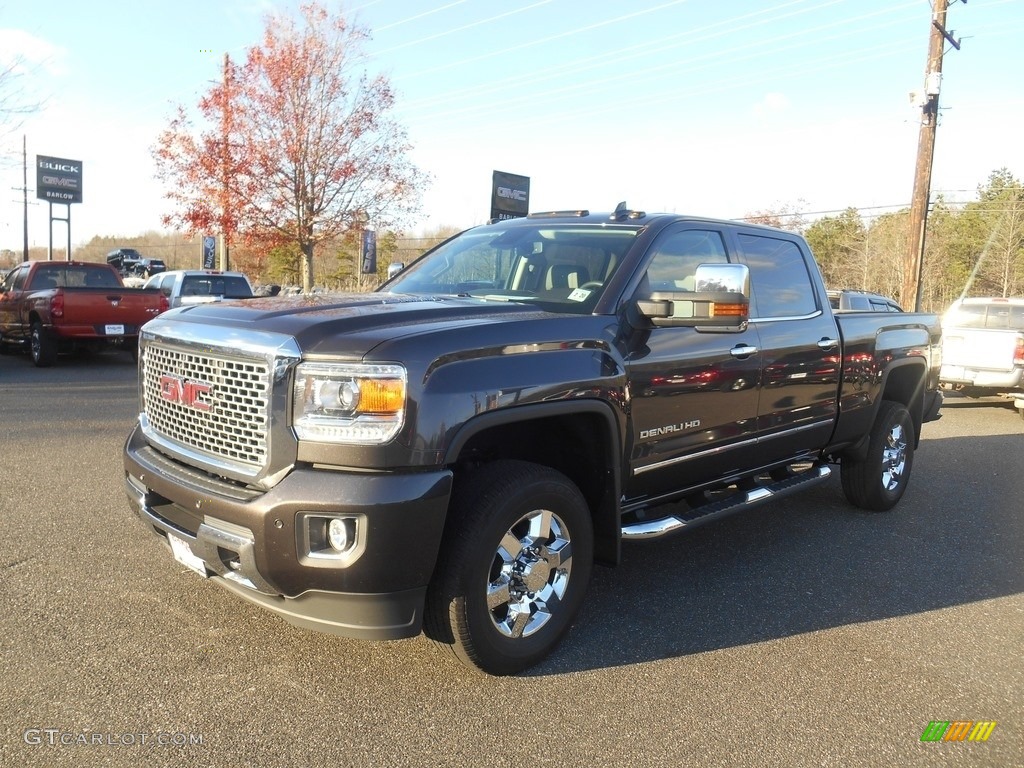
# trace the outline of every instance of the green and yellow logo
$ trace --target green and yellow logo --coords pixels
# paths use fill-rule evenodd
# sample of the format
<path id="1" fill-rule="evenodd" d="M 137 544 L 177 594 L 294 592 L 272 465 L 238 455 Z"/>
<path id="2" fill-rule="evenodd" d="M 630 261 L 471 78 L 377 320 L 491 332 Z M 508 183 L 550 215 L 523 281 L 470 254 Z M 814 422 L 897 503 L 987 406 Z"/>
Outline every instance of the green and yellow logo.
<path id="1" fill-rule="evenodd" d="M 941 742 L 965 741 L 982 742 L 987 741 L 996 725 L 996 721 L 930 721 L 919 739 L 923 742 Z"/>

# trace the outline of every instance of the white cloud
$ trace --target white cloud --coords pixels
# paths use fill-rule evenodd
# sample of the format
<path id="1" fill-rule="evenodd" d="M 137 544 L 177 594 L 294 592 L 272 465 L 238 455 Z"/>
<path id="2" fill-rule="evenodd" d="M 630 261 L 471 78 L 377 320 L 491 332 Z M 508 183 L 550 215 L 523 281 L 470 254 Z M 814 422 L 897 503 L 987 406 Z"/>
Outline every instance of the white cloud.
<path id="1" fill-rule="evenodd" d="M 50 75 L 60 75 L 65 73 L 64 62 L 66 51 L 60 47 L 20 29 L 0 29 L 0 67 L 7 68 L 12 66 L 17 74 L 31 75 L 41 70 Z"/>
<path id="2" fill-rule="evenodd" d="M 755 115 L 762 116 L 770 114 L 777 114 L 785 111 L 791 106 L 791 102 L 785 94 L 777 92 L 768 92 L 753 108 Z"/>

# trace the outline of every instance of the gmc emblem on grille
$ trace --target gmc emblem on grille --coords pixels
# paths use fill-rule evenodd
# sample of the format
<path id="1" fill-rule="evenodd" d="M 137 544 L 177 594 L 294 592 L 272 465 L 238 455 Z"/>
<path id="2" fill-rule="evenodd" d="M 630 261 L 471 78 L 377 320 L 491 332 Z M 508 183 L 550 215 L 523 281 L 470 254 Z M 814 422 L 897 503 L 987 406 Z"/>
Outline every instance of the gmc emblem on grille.
<path id="1" fill-rule="evenodd" d="M 173 403 L 178 403 L 198 410 L 207 411 L 211 408 L 210 403 L 205 399 L 211 389 L 211 385 L 202 382 L 190 380 L 165 374 L 160 377 L 160 398 Z"/>

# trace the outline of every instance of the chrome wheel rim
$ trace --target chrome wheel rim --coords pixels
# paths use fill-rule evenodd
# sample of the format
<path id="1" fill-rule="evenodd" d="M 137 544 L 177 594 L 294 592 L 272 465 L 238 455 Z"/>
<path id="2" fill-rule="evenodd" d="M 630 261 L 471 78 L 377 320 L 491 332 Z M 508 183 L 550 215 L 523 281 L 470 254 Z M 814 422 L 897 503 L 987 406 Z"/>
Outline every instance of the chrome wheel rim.
<path id="1" fill-rule="evenodd" d="M 906 433 L 903 425 L 898 423 L 893 426 L 886 438 L 882 456 L 882 466 L 881 481 L 884 489 L 891 492 L 897 489 L 903 480 L 906 467 L 907 445 Z"/>
<path id="2" fill-rule="evenodd" d="M 516 639 L 531 636 L 543 628 L 557 611 L 569 584 L 572 568 L 572 545 L 570 532 L 562 519 L 549 510 L 534 510 L 522 516 L 502 537 L 492 562 L 486 592 L 487 607 L 493 625 L 505 637 Z"/>

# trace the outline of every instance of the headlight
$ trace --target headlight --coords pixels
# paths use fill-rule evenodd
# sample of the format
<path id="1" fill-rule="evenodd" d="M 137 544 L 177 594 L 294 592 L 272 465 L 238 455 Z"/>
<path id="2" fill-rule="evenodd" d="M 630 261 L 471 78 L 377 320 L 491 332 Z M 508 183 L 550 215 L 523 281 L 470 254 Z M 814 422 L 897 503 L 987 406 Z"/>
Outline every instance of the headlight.
<path id="1" fill-rule="evenodd" d="M 380 444 L 388 442 L 400 431 L 404 422 L 407 376 L 404 366 L 389 364 L 352 364 L 308 362 L 297 366 L 293 396 L 293 426 L 299 440 L 360 444 Z"/>

